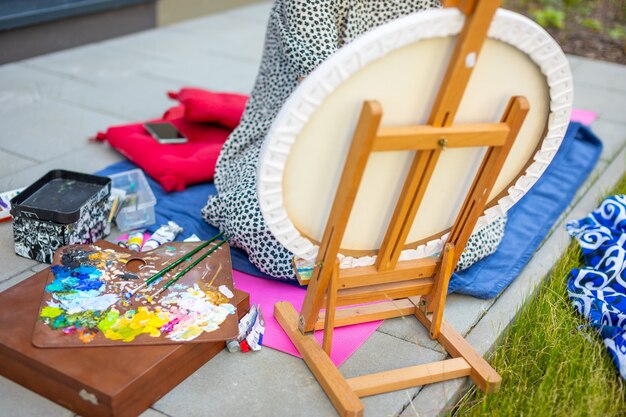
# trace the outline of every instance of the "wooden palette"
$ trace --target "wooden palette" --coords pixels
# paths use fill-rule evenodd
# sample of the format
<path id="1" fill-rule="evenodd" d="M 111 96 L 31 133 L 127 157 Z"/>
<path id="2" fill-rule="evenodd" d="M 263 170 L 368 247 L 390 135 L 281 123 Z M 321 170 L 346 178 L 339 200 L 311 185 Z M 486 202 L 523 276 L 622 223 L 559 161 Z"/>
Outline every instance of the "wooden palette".
<path id="1" fill-rule="evenodd" d="M 175 275 L 215 245 L 215 242 L 166 274 L 151 286 L 144 288 L 131 297 L 123 295 L 142 284 L 146 279 L 199 246 L 203 242 L 176 242 L 163 245 L 152 251 L 141 253 L 110 245 L 74 245 L 61 248 L 55 253 L 53 264 L 48 275 L 32 339 L 33 345 L 44 348 L 108 346 L 117 345 L 150 345 L 223 341 L 237 337 L 238 330 L 229 246 L 223 245 L 157 297 L 149 298 Z M 76 302 L 76 294 L 97 294 L 84 292 L 98 285 L 98 280 L 104 284 L 97 291 L 100 296 L 88 298 L 96 301 L 102 297 L 118 300 L 105 310 L 100 306 L 84 313 L 86 304 Z M 85 271 L 82 267 L 103 273 L 94 280 L 98 272 L 92 273 L 92 280 L 80 281 L 82 284 L 60 286 L 59 282 L 76 282 L 67 280 L 54 282 L 59 277 L 67 276 L 68 270 L 75 275 Z M 50 312 L 52 307 L 54 314 L 44 314 L 46 323 L 42 317 L 43 311 Z M 112 326 L 103 325 L 105 315 Z M 67 288 L 73 289 L 69 296 L 65 295 Z M 143 332 L 138 334 L 135 330 L 139 325 Z M 59 309 L 63 312 L 55 317 L 49 317 L 58 313 Z M 88 314 L 86 319 L 81 318 L 81 314 Z M 213 324 L 201 330 L 208 322 Z M 78 318 L 77 325 L 70 324 Z"/>

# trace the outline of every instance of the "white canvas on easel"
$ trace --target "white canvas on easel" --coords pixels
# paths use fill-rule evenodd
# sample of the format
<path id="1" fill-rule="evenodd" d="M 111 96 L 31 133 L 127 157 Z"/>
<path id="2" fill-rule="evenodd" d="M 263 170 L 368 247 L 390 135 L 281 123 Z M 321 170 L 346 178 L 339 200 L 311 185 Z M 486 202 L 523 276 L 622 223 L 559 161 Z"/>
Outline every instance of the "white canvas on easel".
<path id="1" fill-rule="evenodd" d="M 426 123 L 458 34 L 463 26 L 464 16 L 458 9 L 446 8 L 425 11 L 399 19 L 362 36 L 340 50 L 306 78 L 285 104 L 273 125 L 264 144 L 258 170 L 258 191 L 260 207 L 271 231 L 284 246 L 303 259 L 315 259 L 361 104 L 364 100 L 375 99 L 385 107 L 383 126 Z M 497 122 L 510 96 L 525 95 L 532 109 L 490 198 L 490 207 L 478 223 L 478 228 L 503 214 L 531 188 L 557 151 L 568 125 L 573 97 L 573 82 L 566 57 L 548 33 L 526 17 L 504 10 L 497 10 L 455 119 L 455 123 Z M 386 224 L 392 213 L 410 157 L 409 151 L 392 154 L 372 155 L 342 245 L 343 255 L 373 255 L 380 245 Z M 442 249 L 442 237 L 451 226 L 480 159 L 480 150 L 466 149 L 447 152 L 440 161 L 427 197 L 430 204 L 422 208 L 407 242 L 421 242 L 412 248 L 430 255 Z M 452 166 L 457 174 L 452 182 L 444 175 Z"/>

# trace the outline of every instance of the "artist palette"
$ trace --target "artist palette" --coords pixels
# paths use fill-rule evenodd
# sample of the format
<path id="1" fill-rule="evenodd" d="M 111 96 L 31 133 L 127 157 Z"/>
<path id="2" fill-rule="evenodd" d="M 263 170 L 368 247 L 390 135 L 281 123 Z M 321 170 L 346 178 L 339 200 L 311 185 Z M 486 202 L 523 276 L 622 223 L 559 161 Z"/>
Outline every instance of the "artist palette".
<path id="1" fill-rule="evenodd" d="M 228 245 L 221 246 L 162 293 L 154 295 L 172 278 L 213 247 L 215 243 L 200 251 L 151 284 L 135 292 L 148 278 L 184 256 L 203 242 L 176 242 L 165 244 L 150 252 L 139 253 L 120 248 L 103 247 L 96 245 L 76 245 L 60 248 L 55 254 L 52 266 L 48 275 L 31 343 L 38 347 L 78 347 L 124 345 L 144 345 L 222 341 L 237 337 L 238 329 L 230 255 Z"/>

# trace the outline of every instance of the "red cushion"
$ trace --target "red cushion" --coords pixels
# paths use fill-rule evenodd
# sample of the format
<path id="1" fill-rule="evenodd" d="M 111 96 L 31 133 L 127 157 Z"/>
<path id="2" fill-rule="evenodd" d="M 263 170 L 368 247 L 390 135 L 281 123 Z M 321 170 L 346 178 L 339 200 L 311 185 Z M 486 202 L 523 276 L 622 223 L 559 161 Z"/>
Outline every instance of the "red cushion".
<path id="1" fill-rule="evenodd" d="M 160 144 L 146 131 L 142 123 L 113 127 L 109 128 L 105 134 L 100 134 L 97 139 L 108 141 L 110 145 L 119 151 L 131 161 L 140 167 L 153 178 L 167 191 L 182 191 L 188 185 L 212 180 L 218 155 L 231 130 L 223 127 L 212 125 L 205 125 L 188 122 L 181 118 L 170 120 L 189 140 L 184 144 Z M 163 121 L 163 119 L 158 119 L 154 122 Z"/>
<path id="2" fill-rule="evenodd" d="M 236 94 L 231 100 L 228 93 L 212 93 L 205 90 L 185 88 L 179 93 L 170 93 L 171 97 L 186 101 L 192 100 L 192 106 L 196 106 L 205 121 L 211 120 L 222 123 L 199 123 L 189 120 L 187 107 L 183 105 L 176 106 L 166 111 L 162 119 L 153 120 L 150 122 L 171 121 L 189 140 L 184 144 L 160 144 L 146 131 L 142 123 L 111 127 L 104 133 L 98 133 L 97 140 L 106 141 L 158 182 L 167 191 L 181 191 L 188 185 L 212 180 L 217 159 L 224 143 L 232 130 L 238 123 L 244 110 L 246 97 Z"/>

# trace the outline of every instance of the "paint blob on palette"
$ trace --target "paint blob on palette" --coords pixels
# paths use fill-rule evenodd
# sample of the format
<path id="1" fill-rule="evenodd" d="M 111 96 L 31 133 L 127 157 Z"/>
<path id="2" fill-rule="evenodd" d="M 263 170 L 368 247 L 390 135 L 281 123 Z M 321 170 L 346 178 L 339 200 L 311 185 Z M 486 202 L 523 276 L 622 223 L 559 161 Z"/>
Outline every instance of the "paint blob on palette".
<path id="1" fill-rule="evenodd" d="M 124 249 L 107 249 L 94 245 L 69 246 L 58 250 L 45 287 L 41 309 L 33 336 L 33 344 L 39 347 L 95 346 L 129 344 L 160 344 L 225 340 L 237 337 L 237 322 L 229 252 L 227 245 L 223 245 L 158 296 L 154 296 L 171 278 L 201 256 L 203 251 L 186 260 L 153 283 L 134 292 L 146 279 L 191 251 L 200 243 L 177 243 L 162 246 L 152 251 L 135 255 Z"/>

